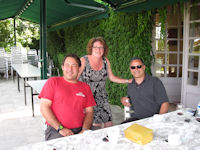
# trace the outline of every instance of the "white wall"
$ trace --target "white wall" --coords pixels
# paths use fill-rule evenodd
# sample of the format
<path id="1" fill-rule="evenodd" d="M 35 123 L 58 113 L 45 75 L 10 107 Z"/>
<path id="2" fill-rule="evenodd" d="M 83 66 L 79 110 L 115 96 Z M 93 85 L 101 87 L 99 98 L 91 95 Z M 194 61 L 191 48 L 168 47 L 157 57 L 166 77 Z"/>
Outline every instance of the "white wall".
<path id="1" fill-rule="evenodd" d="M 182 78 L 160 78 L 164 85 L 169 99 L 170 104 L 171 103 L 176 103 L 181 101 L 181 82 Z"/>

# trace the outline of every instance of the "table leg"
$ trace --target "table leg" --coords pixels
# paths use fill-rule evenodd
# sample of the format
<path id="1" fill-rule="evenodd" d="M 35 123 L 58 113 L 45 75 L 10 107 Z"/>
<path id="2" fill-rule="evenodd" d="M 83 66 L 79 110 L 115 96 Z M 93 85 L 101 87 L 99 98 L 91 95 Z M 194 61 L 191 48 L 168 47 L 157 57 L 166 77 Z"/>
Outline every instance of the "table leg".
<path id="1" fill-rule="evenodd" d="M 24 95 L 25 105 L 27 105 L 26 100 L 26 78 L 24 78 Z"/>
<path id="2" fill-rule="evenodd" d="M 18 85 L 18 92 L 20 92 L 20 88 L 19 77 L 18 73 L 16 73 L 17 77 Z"/>
<path id="3" fill-rule="evenodd" d="M 14 74 L 15 70 L 11 67 L 11 76 L 14 83 L 15 81 L 15 79 Z M 17 73 L 16 74 L 17 76 Z"/>
<path id="4" fill-rule="evenodd" d="M 34 96 L 33 92 L 33 88 L 31 86 L 31 90 L 32 102 L 32 115 L 34 118 L 34 101 L 33 96 Z"/>
<path id="5" fill-rule="evenodd" d="M 11 76 L 14 83 L 14 77 L 12 76 L 14 75 L 13 71 L 14 73 L 13 68 L 11 65 Z"/>

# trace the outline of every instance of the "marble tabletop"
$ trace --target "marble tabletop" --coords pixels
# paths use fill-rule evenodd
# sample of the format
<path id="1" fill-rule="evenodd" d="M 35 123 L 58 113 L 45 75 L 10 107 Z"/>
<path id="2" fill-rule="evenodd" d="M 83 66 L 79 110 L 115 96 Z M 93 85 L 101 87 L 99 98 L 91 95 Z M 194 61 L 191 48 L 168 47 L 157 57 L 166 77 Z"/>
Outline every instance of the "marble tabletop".
<path id="1" fill-rule="evenodd" d="M 187 111 L 191 109 L 183 109 L 181 110 L 172 112 L 161 115 L 156 115 L 152 117 L 132 122 L 103 129 L 98 130 L 94 131 L 87 131 L 82 134 L 72 135 L 74 136 L 65 137 L 43 142 L 31 144 L 15 148 L 14 150 L 200 150 L 200 122 L 196 121 L 196 118 Z M 124 137 L 124 130 L 128 127 L 136 123 L 151 129 L 153 130 L 153 140 L 149 143 L 145 145 L 140 145 L 133 142 Z"/>
<path id="2" fill-rule="evenodd" d="M 38 93 L 40 93 L 42 89 L 42 88 L 46 82 L 48 80 L 46 79 L 44 80 L 37 80 L 27 81 L 27 83 L 29 86 L 33 88 L 33 90 L 37 92 Z"/>
<path id="3" fill-rule="evenodd" d="M 24 64 L 12 64 L 13 69 L 18 73 L 21 78 L 27 78 L 36 77 L 40 77 L 41 75 L 40 68 L 38 68 L 30 64 L 26 63 Z"/>

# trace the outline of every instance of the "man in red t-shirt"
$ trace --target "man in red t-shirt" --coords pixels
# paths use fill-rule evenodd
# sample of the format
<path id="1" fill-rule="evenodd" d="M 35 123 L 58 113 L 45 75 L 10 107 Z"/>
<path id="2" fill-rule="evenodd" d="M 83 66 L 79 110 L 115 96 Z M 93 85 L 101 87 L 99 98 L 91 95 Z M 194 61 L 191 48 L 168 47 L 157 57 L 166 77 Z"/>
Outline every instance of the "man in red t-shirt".
<path id="1" fill-rule="evenodd" d="M 46 120 L 47 128 L 45 132 L 45 140 L 48 140 L 60 137 L 74 135 L 72 134 L 82 133 L 86 130 L 90 128 L 93 121 L 93 108 L 96 104 L 91 91 L 90 87 L 86 83 L 78 81 L 77 78 L 81 64 L 79 57 L 73 54 L 68 54 L 64 59 L 62 66 L 63 73 L 63 77 L 53 77 L 47 80 L 39 96 L 41 101 L 40 106 L 40 110 L 43 116 Z"/>

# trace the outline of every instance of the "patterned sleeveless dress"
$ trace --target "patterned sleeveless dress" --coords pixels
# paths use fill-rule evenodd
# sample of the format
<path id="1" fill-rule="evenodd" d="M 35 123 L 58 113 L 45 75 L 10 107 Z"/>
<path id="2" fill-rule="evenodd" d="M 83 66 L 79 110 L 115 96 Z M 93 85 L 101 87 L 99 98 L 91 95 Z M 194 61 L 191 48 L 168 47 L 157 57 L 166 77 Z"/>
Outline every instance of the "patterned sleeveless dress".
<path id="1" fill-rule="evenodd" d="M 108 102 L 108 98 L 106 90 L 106 86 L 105 86 L 107 78 L 108 78 L 107 63 L 107 62 L 104 56 L 103 59 L 103 66 L 101 70 L 97 71 L 92 69 L 89 62 L 88 56 L 84 56 L 83 59 L 84 57 L 86 61 L 86 65 L 85 68 L 80 77 L 79 80 L 87 83 L 90 87 L 92 91 L 94 98 L 96 102 L 96 106 L 94 108 L 94 118 L 93 122 L 96 123 L 104 123 L 112 120 L 112 116 L 110 106 Z"/>

